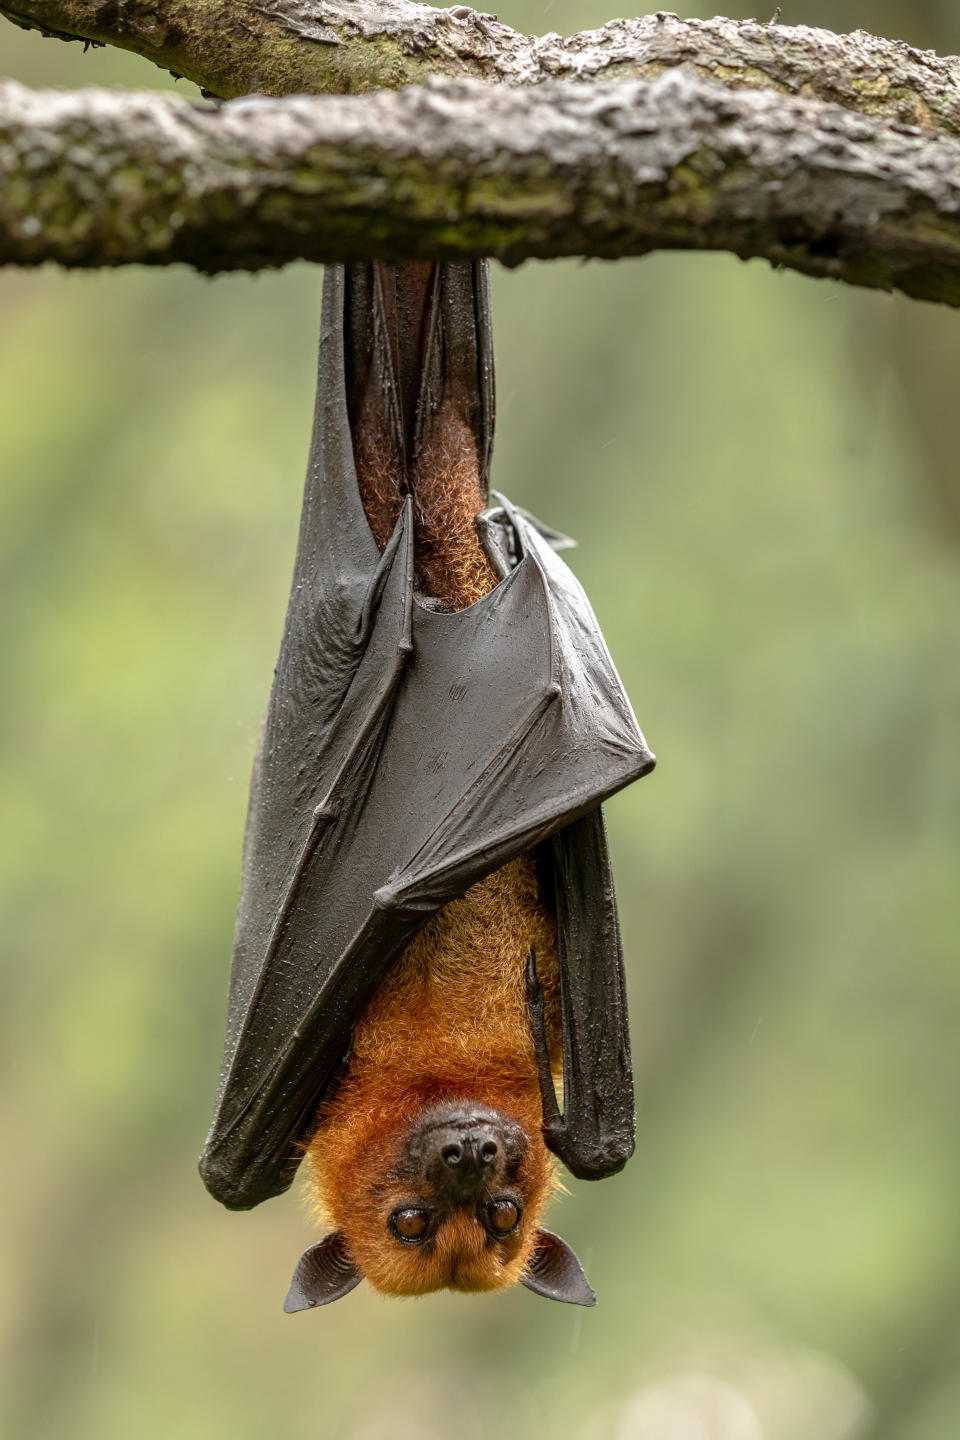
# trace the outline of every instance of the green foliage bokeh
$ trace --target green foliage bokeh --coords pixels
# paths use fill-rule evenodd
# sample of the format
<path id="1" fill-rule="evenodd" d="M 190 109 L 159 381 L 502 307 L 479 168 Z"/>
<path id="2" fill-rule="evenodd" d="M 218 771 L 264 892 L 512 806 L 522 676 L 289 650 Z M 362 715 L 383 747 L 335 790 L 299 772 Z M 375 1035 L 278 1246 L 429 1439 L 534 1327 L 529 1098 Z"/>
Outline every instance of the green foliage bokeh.
<path id="1" fill-rule="evenodd" d="M 2 1352 L 9 1433 L 37 1440 L 256 1440 L 265 1436 L 416 1440 L 553 1435 L 574 1440 L 949 1440 L 960 1432 L 957 1100 L 960 1084 L 957 574 L 960 315 L 692 254 L 610 265 L 545 264 L 494 275 L 499 380 L 495 485 L 581 542 L 573 557 L 661 766 L 608 807 L 630 979 L 639 1110 L 638 1155 L 622 1176 L 598 1187 L 572 1183 L 554 1219 L 582 1255 L 601 1301 L 588 1315 L 517 1294 L 389 1303 L 360 1290 L 333 1311 L 291 1318 L 279 1312 L 290 1270 L 313 1233 L 294 1193 L 247 1215 L 228 1215 L 206 1196 L 194 1171 L 216 1078 L 249 768 L 282 624 L 311 415 L 320 274 L 308 268 L 206 281 L 187 273 L 0 274 L 0 536 L 5 636 L 0 662 L 3 1214 Z M 32 84 L 169 83 L 134 57 L 45 42 L 3 26 L 0 69 Z M 960 24 L 949 5 L 847 2 L 782 18 L 881 31 L 960 50 Z M 525 29 L 580 29 L 608 18 L 600 3 L 517 4 L 501 17 Z"/>

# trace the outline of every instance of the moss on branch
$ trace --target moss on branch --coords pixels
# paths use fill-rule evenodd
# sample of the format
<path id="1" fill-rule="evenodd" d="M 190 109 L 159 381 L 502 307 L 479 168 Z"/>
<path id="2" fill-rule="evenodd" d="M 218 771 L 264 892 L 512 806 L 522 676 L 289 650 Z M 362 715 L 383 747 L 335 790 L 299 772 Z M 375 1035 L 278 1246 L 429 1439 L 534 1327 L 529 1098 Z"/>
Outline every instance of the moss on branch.
<path id="1" fill-rule="evenodd" d="M 528 37 L 465 5 L 443 10 L 405 0 L 230 0 L 53 0 L 0 0 L 0 16 L 59 38 L 114 45 L 130 50 L 226 99 L 244 94 L 355 93 L 422 82 L 428 74 L 530 86 L 553 80 L 650 79 L 680 64 L 731 88 L 761 89 L 825 100 L 863 114 L 960 136 L 960 61 L 859 31 L 843 36 L 807 26 L 767 25 L 752 21 L 681 19 L 666 10 L 638 18 L 612 20 L 601 28 L 564 38 L 556 34 Z"/>
<path id="2" fill-rule="evenodd" d="M 160 94 L 34 92 L 12 83 L 0 87 L 0 263 L 27 265 L 51 261 L 77 266 L 185 262 L 205 271 L 265 268 L 300 258 L 315 260 L 446 258 L 491 255 L 513 265 L 527 258 L 579 255 L 613 258 L 667 248 L 724 249 L 805 272 L 960 305 L 960 140 L 856 115 L 821 101 L 726 89 L 682 68 L 652 80 L 601 86 L 566 83 L 519 90 L 464 80 L 357 97 L 249 97 L 215 109 Z"/>

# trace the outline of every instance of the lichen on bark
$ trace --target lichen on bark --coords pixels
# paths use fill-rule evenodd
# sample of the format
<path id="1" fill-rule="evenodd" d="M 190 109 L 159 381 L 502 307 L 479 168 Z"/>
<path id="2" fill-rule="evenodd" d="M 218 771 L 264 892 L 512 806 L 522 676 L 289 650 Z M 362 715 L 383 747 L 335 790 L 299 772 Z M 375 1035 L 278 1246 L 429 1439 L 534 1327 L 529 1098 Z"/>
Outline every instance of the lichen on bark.
<path id="1" fill-rule="evenodd" d="M 725 249 L 818 275 L 958 304 L 960 62 L 872 36 L 722 19 L 684 21 L 665 11 L 575 35 L 528 37 L 464 6 L 446 12 L 407 0 L 240 0 L 226 8 L 216 0 L 84 0 L 0 0 L 0 15 L 62 36 L 125 46 L 223 96 L 330 92 L 325 100 L 243 101 L 212 113 L 160 96 L 49 96 L 5 87 L 0 103 L 0 263 L 81 265 L 185 262 L 207 271 L 277 265 L 295 259 L 499 257 L 510 265 L 527 258 L 576 254 L 612 258 L 663 248 Z"/>
<path id="2" fill-rule="evenodd" d="M 602 86 L 562 83 L 520 90 L 465 80 L 355 97 L 248 97 L 214 109 L 162 94 L 32 92 L 10 83 L 0 91 L 0 263 L 89 265 L 189 263 L 205 271 L 276 266 L 298 258 L 321 260 L 498 257 L 510 265 L 528 258 L 575 255 L 615 258 L 665 248 L 725 249 L 802 271 L 957 304 L 960 272 L 960 140 L 888 124 L 813 100 L 726 89 L 683 68 L 652 80 Z"/>

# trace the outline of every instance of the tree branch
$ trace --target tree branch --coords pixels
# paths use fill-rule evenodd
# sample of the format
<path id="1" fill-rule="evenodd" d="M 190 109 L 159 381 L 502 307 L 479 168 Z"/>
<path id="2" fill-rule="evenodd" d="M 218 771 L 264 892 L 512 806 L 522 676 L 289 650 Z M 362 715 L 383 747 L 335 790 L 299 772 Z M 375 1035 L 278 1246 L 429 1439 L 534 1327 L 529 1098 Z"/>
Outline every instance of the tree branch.
<path id="1" fill-rule="evenodd" d="M 0 262 L 27 265 L 53 260 L 72 266 L 185 262 L 205 271 L 276 266 L 298 258 L 317 260 L 447 258 L 492 255 L 511 265 L 529 257 L 639 255 L 660 248 L 724 249 L 814 274 L 960 305 L 960 141 L 856 115 L 821 101 L 726 89 L 682 68 L 655 79 L 603 86 L 563 84 L 524 90 L 460 81 L 358 97 L 243 98 L 215 110 L 159 93 L 33 92 L 13 83 L 0 86 Z"/>
<path id="2" fill-rule="evenodd" d="M 859 31 L 842 37 L 825 30 L 723 19 L 683 20 L 666 11 L 636 19 L 613 20 L 601 28 L 564 39 L 555 33 L 531 38 L 462 5 L 444 11 L 406 0 L 232 0 L 228 6 L 220 0 L 0 0 L 0 16 L 64 39 L 80 39 L 128 49 L 226 99 L 248 93 L 350 93 L 422 82 L 429 73 L 455 78 L 469 77 L 513 85 L 534 85 L 553 80 L 651 78 L 682 63 L 718 83 L 823 99 L 861 113 L 960 135 L 960 59 L 942 57 Z"/>
<path id="3" fill-rule="evenodd" d="M 0 0 L 0 15 L 53 34 L 131 48 L 222 96 L 400 87 L 436 74 L 497 82 L 487 91 L 465 82 L 415 93 L 232 109 L 217 115 L 157 96 L 45 96 L 5 87 L 0 106 L 0 263 L 88 265 L 185 261 L 207 271 L 277 265 L 296 259 L 498 256 L 511 264 L 532 256 L 623 256 L 663 248 L 726 249 L 805 271 L 960 305 L 957 213 L 960 134 L 960 61 L 875 37 L 718 19 L 682 21 L 665 11 L 571 37 L 526 37 L 464 6 L 445 11 L 402 0 L 186 0 L 13 0 Z M 556 84 L 555 80 L 606 80 L 604 87 Z"/>

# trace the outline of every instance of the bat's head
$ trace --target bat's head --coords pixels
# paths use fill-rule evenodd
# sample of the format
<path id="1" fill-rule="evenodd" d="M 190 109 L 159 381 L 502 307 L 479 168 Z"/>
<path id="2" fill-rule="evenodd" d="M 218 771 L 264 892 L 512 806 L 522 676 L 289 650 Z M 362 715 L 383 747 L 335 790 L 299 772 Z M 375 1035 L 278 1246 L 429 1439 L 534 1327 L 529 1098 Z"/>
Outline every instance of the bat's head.
<path id="1" fill-rule="evenodd" d="M 539 1129 L 486 1104 L 456 1099 L 426 1106 L 399 1128 L 379 1127 L 354 1146 L 342 1132 L 334 1154 L 329 1143 L 311 1146 L 311 1159 L 326 1209 L 336 1225 L 335 1231 L 305 1253 L 297 1269 L 285 1307 L 290 1312 L 339 1299 L 364 1278 L 383 1294 L 414 1295 L 445 1288 L 463 1291 L 498 1290 L 518 1282 L 549 1298 L 592 1306 L 595 1297 L 573 1252 L 560 1238 L 541 1228 L 539 1221 L 551 1188 L 552 1166 Z"/>

